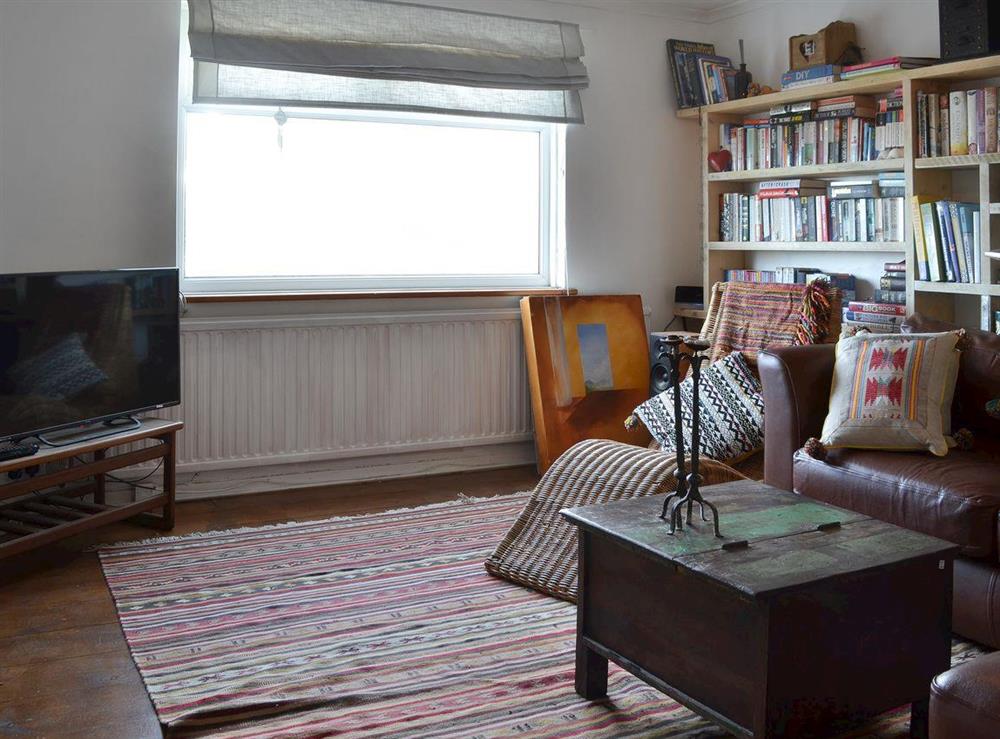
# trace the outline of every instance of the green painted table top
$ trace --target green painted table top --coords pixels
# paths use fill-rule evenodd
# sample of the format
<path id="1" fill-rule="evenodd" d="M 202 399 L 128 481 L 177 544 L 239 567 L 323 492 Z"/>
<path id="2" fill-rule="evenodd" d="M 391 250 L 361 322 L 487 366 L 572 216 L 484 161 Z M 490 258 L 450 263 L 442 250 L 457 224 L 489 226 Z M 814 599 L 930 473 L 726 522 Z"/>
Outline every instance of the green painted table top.
<path id="1" fill-rule="evenodd" d="M 668 524 L 659 518 L 665 495 L 647 496 L 601 505 L 562 510 L 562 515 L 572 523 L 596 535 L 608 537 L 652 560 L 684 568 L 751 597 L 763 597 L 820 580 L 932 555 L 951 556 L 958 548 L 951 543 L 753 481 L 739 481 L 702 488 L 702 495 L 719 509 L 721 538 L 715 537 L 711 523 L 701 522 L 696 504 L 693 524 L 670 536 Z M 745 541 L 747 546 L 725 550 L 722 545 Z"/>

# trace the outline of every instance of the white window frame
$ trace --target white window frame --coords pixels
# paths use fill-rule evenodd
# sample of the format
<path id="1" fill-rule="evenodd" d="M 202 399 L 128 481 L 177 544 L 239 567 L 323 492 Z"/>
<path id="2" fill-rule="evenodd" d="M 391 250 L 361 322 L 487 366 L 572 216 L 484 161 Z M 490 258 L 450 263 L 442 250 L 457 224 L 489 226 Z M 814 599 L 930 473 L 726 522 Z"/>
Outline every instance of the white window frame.
<path id="1" fill-rule="evenodd" d="M 323 108 L 280 108 L 290 118 L 401 123 L 422 125 L 536 132 L 539 136 L 539 270 L 537 274 L 478 275 L 474 274 L 424 275 L 262 277 L 189 277 L 185 274 L 186 196 L 185 179 L 187 118 L 189 114 L 218 113 L 237 115 L 274 117 L 277 107 L 197 104 L 190 102 L 193 71 L 185 36 L 182 32 L 179 79 L 177 174 L 177 263 L 180 269 L 182 291 L 192 294 L 205 293 L 310 292 L 492 289 L 514 290 L 518 289 L 561 288 L 566 287 L 565 212 L 565 125 L 545 122 L 505 120 L 398 112 Z"/>

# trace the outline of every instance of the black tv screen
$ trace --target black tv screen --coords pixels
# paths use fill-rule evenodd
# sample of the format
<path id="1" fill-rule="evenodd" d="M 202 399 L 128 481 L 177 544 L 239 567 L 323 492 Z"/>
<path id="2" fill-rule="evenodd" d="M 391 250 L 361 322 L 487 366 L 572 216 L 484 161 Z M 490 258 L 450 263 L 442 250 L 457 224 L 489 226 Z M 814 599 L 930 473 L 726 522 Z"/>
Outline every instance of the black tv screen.
<path id="1" fill-rule="evenodd" d="M 168 406 L 180 402 L 178 272 L 173 268 L 88 272 L 42 273 L 0 275 L 0 440 L 15 439 Z"/>

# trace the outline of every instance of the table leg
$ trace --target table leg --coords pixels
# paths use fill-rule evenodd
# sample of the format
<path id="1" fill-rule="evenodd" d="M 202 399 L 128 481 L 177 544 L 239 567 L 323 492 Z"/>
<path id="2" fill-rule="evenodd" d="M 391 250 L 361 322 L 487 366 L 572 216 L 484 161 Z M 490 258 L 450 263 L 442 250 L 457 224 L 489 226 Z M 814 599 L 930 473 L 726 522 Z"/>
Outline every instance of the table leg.
<path id="1" fill-rule="evenodd" d="M 163 528 L 170 531 L 174 526 L 175 519 L 176 477 L 176 433 L 169 433 L 164 440 L 167 447 L 167 453 L 164 458 L 163 477 L 164 494 L 168 497 L 163 510 Z"/>
<path id="2" fill-rule="evenodd" d="M 591 649 L 580 639 L 578 639 L 576 649 L 575 688 L 577 693 L 584 698 L 591 700 L 602 698 L 607 695 L 608 673 L 608 660 L 604 657 Z"/>
<path id="3" fill-rule="evenodd" d="M 929 707 L 929 699 L 924 699 L 911 703 L 910 737 L 913 739 L 927 739 L 928 735 Z"/>
<path id="4" fill-rule="evenodd" d="M 94 476 L 94 502 L 103 505 L 106 501 L 106 477 L 105 473 L 99 473 Z M 103 461 L 106 457 L 106 452 L 104 449 L 94 450 L 93 457 L 94 462 L 98 462 Z"/>

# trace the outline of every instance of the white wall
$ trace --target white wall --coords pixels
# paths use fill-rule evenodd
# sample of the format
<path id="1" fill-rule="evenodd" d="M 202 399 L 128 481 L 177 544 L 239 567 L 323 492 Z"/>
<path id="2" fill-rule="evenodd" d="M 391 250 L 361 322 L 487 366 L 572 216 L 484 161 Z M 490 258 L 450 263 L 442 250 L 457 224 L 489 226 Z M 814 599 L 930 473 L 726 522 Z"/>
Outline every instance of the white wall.
<path id="1" fill-rule="evenodd" d="M 3 0 L 0 5 L 0 264 L 3 271 L 138 266 L 174 263 L 176 96 L 176 52 L 180 27 L 176 0 Z M 653 324 L 665 322 L 674 284 L 698 281 L 697 126 L 675 118 L 663 43 L 670 36 L 701 38 L 707 27 L 615 11 L 587 8 L 535 0 L 454 0 L 451 5 L 529 16 L 554 17 L 582 24 L 592 85 L 584 94 L 586 125 L 571 127 L 567 143 L 569 284 L 587 292 L 640 292 L 653 312 Z"/>
<path id="2" fill-rule="evenodd" d="M 98 0 L 3 0 L 0 4 L 0 271 L 54 270 L 174 264 L 177 45 L 179 21 L 175 2 L 102 2 Z"/>
<path id="3" fill-rule="evenodd" d="M 756 81 L 780 89 L 780 75 L 789 68 L 788 40 L 791 36 L 813 33 L 834 20 L 853 22 L 856 26 L 858 41 L 863 50 L 865 60 L 873 60 L 895 55 L 938 57 L 939 51 L 937 0 L 829 0 L 758 2 L 752 1 L 734 6 L 732 13 L 710 25 L 710 35 L 719 53 L 739 62 L 738 39 L 744 38 L 746 62 Z"/>

